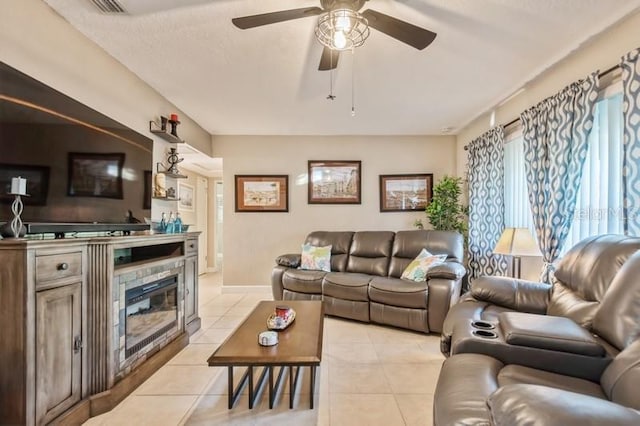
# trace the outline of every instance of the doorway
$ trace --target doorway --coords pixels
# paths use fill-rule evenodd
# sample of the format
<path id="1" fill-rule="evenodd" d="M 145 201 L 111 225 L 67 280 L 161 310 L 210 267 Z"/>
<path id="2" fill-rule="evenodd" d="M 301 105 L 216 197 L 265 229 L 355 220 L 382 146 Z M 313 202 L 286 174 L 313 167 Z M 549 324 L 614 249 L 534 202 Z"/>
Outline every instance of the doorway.
<path id="1" fill-rule="evenodd" d="M 224 190 L 223 183 L 220 179 L 215 182 L 214 194 L 215 200 L 215 252 L 215 267 L 216 271 L 222 270 L 223 260 L 223 188 Z"/>

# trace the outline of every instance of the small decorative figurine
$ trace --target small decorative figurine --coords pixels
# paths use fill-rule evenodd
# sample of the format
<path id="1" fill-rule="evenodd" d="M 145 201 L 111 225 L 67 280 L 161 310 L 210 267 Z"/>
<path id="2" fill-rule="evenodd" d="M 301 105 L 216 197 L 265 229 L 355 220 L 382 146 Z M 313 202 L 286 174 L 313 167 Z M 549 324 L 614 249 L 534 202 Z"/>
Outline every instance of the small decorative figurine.
<path id="1" fill-rule="evenodd" d="M 166 183 L 166 179 L 165 175 L 161 173 L 157 173 L 155 177 L 155 183 L 154 196 L 162 198 L 167 196 Z"/>
<path id="2" fill-rule="evenodd" d="M 170 148 L 169 154 L 168 155 L 167 162 L 169 163 L 169 167 L 167 170 L 168 173 L 173 174 L 180 174 L 178 168 L 177 169 L 177 164 L 183 161 L 183 158 L 179 158 L 177 151 L 175 148 Z"/>

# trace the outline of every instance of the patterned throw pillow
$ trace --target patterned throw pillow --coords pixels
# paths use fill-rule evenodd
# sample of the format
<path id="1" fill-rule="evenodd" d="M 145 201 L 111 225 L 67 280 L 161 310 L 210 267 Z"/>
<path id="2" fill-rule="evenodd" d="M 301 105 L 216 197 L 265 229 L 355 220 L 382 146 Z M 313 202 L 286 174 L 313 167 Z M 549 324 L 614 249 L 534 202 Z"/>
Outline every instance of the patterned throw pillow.
<path id="1" fill-rule="evenodd" d="M 418 255 L 407 267 L 400 278 L 410 280 L 417 282 L 422 282 L 426 281 L 427 270 L 434 266 L 443 263 L 446 259 L 447 255 L 443 254 L 441 255 L 433 255 L 424 248 Z"/>
<path id="2" fill-rule="evenodd" d="M 319 270 L 329 272 L 331 271 L 330 264 L 330 260 L 332 245 L 319 247 L 308 244 L 304 244 L 302 247 L 302 251 L 300 269 L 307 270 Z"/>

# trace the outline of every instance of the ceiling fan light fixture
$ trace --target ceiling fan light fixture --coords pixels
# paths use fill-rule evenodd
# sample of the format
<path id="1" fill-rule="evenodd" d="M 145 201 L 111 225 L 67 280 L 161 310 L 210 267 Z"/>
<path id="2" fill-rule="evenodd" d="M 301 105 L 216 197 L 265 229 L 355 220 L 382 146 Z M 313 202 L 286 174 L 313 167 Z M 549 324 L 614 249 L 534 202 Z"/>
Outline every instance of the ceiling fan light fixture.
<path id="1" fill-rule="evenodd" d="M 317 25 L 315 31 L 316 37 L 320 43 L 329 48 L 335 50 L 347 50 L 361 46 L 368 37 L 370 32 L 367 19 L 356 11 L 345 8 L 340 8 L 329 11 L 319 16 Z"/>

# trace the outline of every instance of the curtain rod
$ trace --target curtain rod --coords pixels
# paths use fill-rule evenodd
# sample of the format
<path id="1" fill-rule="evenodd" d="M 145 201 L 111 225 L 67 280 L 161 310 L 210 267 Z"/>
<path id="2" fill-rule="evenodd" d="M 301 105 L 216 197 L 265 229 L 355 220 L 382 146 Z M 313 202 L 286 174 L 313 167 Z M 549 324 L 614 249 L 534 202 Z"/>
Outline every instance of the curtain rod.
<path id="1" fill-rule="evenodd" d="M 619 63 L 609 68 L 604 71 L 599 73 L 599 78 L 602 78 L 610 74 L 620 68 L 620 67 Z M 520 121 L 520 117 L 516 117 L 516 118 L 503 125 L 504 129 L 515 124 L 519 122 Z M 468 149 L 468 144 L 463 147 L 466 152 Z"/>

